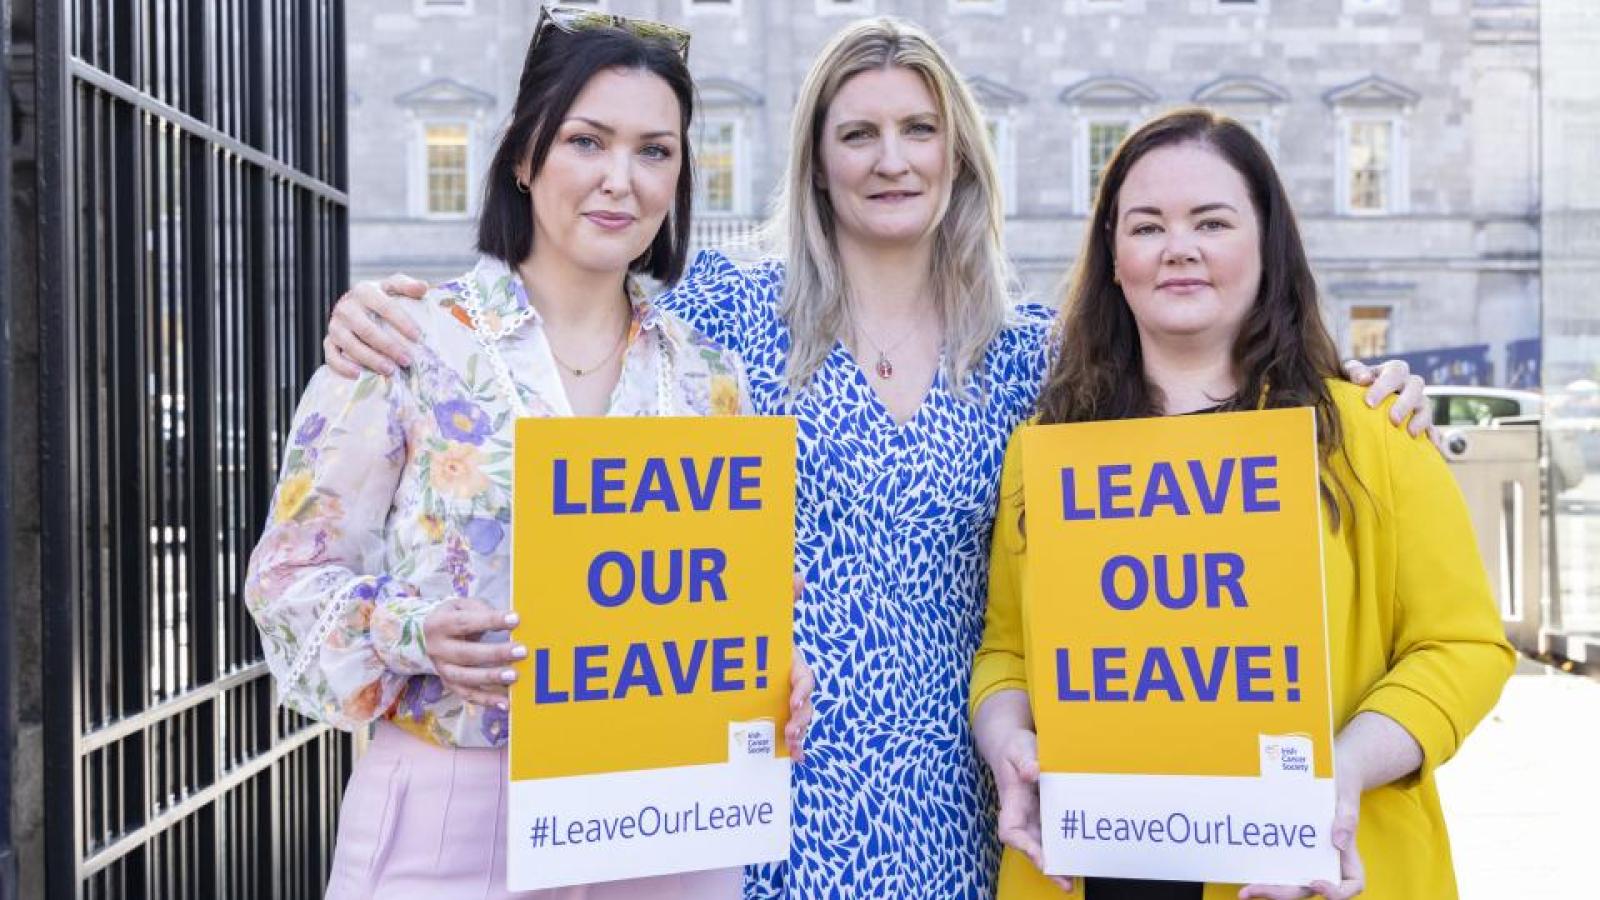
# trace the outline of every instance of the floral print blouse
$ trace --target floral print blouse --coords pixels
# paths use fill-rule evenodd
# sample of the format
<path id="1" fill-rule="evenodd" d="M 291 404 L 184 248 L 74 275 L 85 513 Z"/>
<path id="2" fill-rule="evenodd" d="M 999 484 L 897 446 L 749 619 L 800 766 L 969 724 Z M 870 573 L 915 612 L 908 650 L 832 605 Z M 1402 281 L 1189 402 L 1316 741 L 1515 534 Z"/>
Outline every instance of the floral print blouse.
<path id="1" fill-rule="evenodd" d="M 437 605 L 466 596 L 508 609 L 513 422 L 518 415 L 487 346 L 496 346 L 528 416 L 573 416 L 541 322 L 517 274 L 501 261 L 484 258 L 469 274 L 431 290 L 418 317 L 423 332 L 411 366 L 390 377 L 366 373 L 352 382 L 324 367 L 313 376 L 296 413 L 266 528 L 249 564 L 245 593 L 284 705 L 347 730 L 381 717 L 442 746 L 499 747 L 507 741 L 507 717 L 500 709 L 471 704 L 444 690 L 424 649 L 422 622 Z M 655 306 L 629 281 L 633 313 L 620 379 L 609 401 L 609 416 L 742 414 L 750 411 L 742 367 L 736 359 Z"/>

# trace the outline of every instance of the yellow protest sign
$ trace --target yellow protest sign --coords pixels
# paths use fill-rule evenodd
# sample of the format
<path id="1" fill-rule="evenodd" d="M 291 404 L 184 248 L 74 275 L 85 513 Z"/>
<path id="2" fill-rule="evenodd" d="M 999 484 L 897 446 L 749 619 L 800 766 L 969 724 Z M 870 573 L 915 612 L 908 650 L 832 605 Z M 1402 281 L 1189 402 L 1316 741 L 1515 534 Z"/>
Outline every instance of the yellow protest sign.
<path id="1" fill-rule="evenodd" d="M 1058 874 L 1238 882 L 1306 883 L 1315 878 L 1337 879 L 1337 856 L 1327 838 L 1333 810 L 1333 748 L 1321 539 L 1323 535 L 1314 414 L 1310 408 L 1031 427 L 1023 432 L 1028 560 L 1024 586 L 1030 692 L 1039 740 L 1042 818 L 1047 868 Z"/>
<path id="2" fill-rule="evenodd" d="M 513 601 L 522 623 L 512 636 L 530 649 L 510 699 L 510 809 L 508 817 L 508 878 L 512 889 L 532 889 L 768 861 L 786 856 L 789 830 L 789 767 L 783 739 L 792 649 L 795 424 L 789 417 L 706 417 L 700 418 L 524 419 L 517 423 L 512 539 Z"/>

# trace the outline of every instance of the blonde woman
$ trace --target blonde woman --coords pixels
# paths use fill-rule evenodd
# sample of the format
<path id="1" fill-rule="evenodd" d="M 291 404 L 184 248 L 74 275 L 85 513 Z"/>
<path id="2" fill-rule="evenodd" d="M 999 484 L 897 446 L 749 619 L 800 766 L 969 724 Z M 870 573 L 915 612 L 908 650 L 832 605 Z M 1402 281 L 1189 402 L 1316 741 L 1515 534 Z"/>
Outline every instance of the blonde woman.
<path id="1" fill-rule="evenodd" d="M 719 253 L 702 254 L 680 285 L 657 300 L 744 360 L 756 411 L 797 415 L 800 438 L 797 558 L 808 589 L 796 609 L 796 640 L 816 673 L 815 715 L 806 738 L 806 764 L 795 769 L 794 839 L 789 864 L 750 874 L 745 896 L 987 898 L 993 891 L 998 846 L 991 823 L 992 791 L 977 762 L 963 704 L 984 615 L 988 543 L 1006 437 L 1031 411 L 1045 372 L 1051 313 L 1043 307 L 1012 308 L 1001 238 L 1003 218 L 997 175 L 979 108 L 943 53 L 921 29 L 883 17 L 849 24 L 822 49 L 800 92 L 791 131 L 791 150 L 774 224 L 786 256 L 741 269 Z M 369 283 L 341 299 L 327 342 L 330 365 L 350 372 L 406 363 L 406 346 L 372 321 L 371 312 L 412 334 L 400 304 Z M 391 288 L 407 294 L 421 285 L 397 276 Z M 1406 380 L 1397 368 L 1388 373 L 1384 393 Z M 1421 389 L 1414 384 L 1407 399 L 1416 409 Z"/>

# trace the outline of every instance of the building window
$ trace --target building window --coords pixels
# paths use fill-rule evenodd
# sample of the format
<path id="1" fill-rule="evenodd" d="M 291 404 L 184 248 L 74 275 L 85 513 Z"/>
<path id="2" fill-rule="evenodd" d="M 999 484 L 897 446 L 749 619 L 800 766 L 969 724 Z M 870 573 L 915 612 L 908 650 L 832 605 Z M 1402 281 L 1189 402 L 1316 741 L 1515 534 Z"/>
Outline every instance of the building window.
<path id="1" fill-rule="evenodd" d="M 1341 177 L 1344 185 L 1345 211 L 1354 214 L 1379 214 L 1399 211 L 1399 196 L 1397 124 L 1393 119 L 1368 119 L 1354 118 L 1347 121 L 1344 145 L 1344 170 Z"/>
<path id="2" fill-rule="evenodd" d="M 1359 358 L 1370 358 L 1393 352 L 1390 343 L 1391 308 L 1387 306 L 1351 306 L 1350 311 L 1349 327 L 1350 355 Z"/>
<path id="3" fill-rule="evenodd" d="M 1269 155 L 1275 155 L 1275 151 L 1269 117 L 1264 115 L 1241 115 L 1234 117 L 1236 121 L 1252 134 L 1267 151 Z"/>
<path id="4" fill-rule="evenodd" d="M 1086 122 L 1080 157 L 1081 185 L 1080 209 L 1087 213 L 1093 209 L 1096 195 L 1105 170 L 1118 146 L 1131 130 L 1131 122 L 1125 118 L 1109 119 L 1092 119 Z"/>
<path id="5" fill-rule="evenodd" d="M 1213 0 L 1213 9 L 1223 11 L 1249 11 L 1264 10 L 1267 4 L 1267 0 Z"/>
<path id="6" fill-rule="evenodd" d="M 468 213 L 468 191 L 469 129 L 465 123 L 429 123 L 424 126 L 426 214 L 440 216 L 462 216 Z"/>
<path id="7" fill-rule="evenodd" d="M 873 13 L 874 0 L 816 0 L 816 10 L 819 15 L 863 15 Z"/>
<path id="8" fill-rule="evenodd" d="M 1014 153 L 1010 123 L 1005 117 L 991 117 L 986 120 L 986 127 L 991 149 L 1000 175 L 1000 187 L 1004 211 L 1008 215 L 1014 214 L 1016 189 Z"/>
<path id="9" fill-rule="evenodd" d="M 694 145 L 697 185 L 696 208 L 698 212 L 711 215 L 736 215 L 742 212 L 739 172 L 739 130 L 737 121 L 711 119 L 702 120 Z"/>
<path id="10" fill-rule="evenodd" d="M 473 0 L 415 0 L 414 8 L 417 15 L 421 16 L 432 15 L 468 15 L 472 13 Z"/>

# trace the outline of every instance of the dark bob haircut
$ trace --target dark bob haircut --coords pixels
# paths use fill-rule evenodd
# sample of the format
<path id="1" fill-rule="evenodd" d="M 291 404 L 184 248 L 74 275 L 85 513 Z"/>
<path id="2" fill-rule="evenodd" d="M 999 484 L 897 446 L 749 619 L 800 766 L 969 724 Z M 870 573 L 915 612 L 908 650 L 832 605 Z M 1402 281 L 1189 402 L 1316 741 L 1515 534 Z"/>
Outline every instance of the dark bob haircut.
<path id="1" fill-rule="evenodd" d="M 478 224 L 477 249 L 514 266 L 526 259 L 533 249 L 533 224 L 529 199 L 517 189 L 516 168 L 531 153 L 530 177 L 538 177 L 561 124 L 579 94 L 594 75 L 610 69 L 641 70 L 662 78 L 678 98 L 682 136 L 681 165 L 673 209 L 645 253 L 633 261 L 629 269 L 670 284 L 682 274 L 689 250 L 690 216 L 694 181 L 688 131 L 693 112 L 693 82 L 684 60 L 670 44 L 613 28 L 598 28 L 569 33 L 552 27 L 530 48 L 523 67 L 511 120 L 497 148 L 487 175 L 482 212 Z"/>

